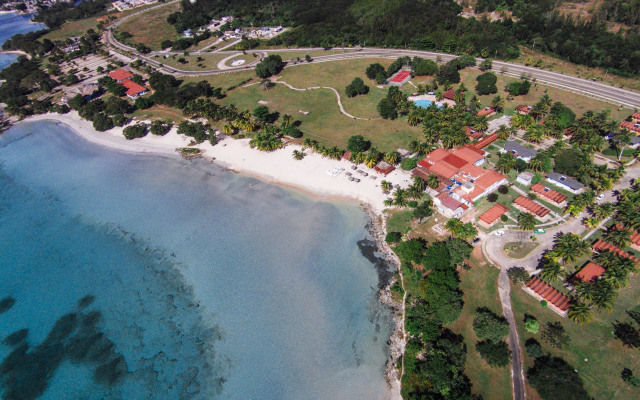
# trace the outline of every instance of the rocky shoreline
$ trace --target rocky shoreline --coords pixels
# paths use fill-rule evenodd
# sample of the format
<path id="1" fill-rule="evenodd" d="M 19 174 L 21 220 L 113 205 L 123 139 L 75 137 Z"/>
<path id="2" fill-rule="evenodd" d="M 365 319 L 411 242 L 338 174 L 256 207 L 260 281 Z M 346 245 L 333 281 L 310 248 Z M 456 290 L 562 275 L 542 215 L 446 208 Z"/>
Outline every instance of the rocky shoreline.
<path id="1" fill-rule="evenodd" d="M 392 392 L 393 399 L 402 399 L 401 392 L 402 365 L 401 364 L 406 344 L 406 334 L 404 328 L 404 297 L 402 302 L 395 301 L 391 289 L 401 275 L 401 263 L 397 256 L 386 242 L 386 222 L 384 216 L 376 213 L 372 208 L 363 203 L 362 207 L 368 215 L 370 221 L 369 232 L 375 243 L 378 252 L 382 253 L 384 262 L 388 265 L 396 267 L 392 278 L 382 282 L 377 294 L 379 301 L 389 307 L 392 312 L 395 326 L 394 330 L 388 341 L 389 349 L 390 353 L 385 366 L 385 379 Z"/>

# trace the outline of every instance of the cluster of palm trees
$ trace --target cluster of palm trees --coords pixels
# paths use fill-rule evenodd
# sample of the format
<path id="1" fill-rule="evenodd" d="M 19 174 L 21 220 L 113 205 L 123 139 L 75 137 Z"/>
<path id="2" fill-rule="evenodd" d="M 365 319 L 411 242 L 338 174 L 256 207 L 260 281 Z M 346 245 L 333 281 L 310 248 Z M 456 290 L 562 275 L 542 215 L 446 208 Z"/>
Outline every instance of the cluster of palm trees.
<path id="1" fill-rule="evenodd" d="M 583 224 L 589 229 L 594 229 L 598 227 L 603 220 L 610 217 L 615 211 L 615 207 L 613 203 L 604 203 L 600 204 L 595 204 L 591 205 L 590 210 L 592 217 L 587 217 L 583 219 Z"/>
<path id="2" fill-rule="evenodd" d="M 427 188 L 427 181 L 419 177 L 414 177 L 412 185 L 406 189 L 398 188 L 393 192 L 392 197 L 385 200 L 385 205 L 389 206 L 406 207 L 409 203 L 409 201 L 416 201 L 423 198 L 425 189 Z M 382 191 L 389 192 L 392 186 L 386 181 L 382 181 L 381 183 Z"/>
<path id="3" fill-rule="evenodd" d="M 540 277 L 549 283 L 558 282 L 564 277 L 565 273 L 564 265 L 575 261 L 582 256 L 590 252 L 590 247 L 588 243 L 582 240 L 581 236 L 571 233 L 560 233 L 556 235 L 552 249 L 546 252 L 543 258 L 541 268 Z"/>
<path id="4" fill-rule="evenodd" d="M 273 151 L 285 147 L 285 143 L 282 141 L 280 136 L 267 132 L 262 133 L 258 133 L 251 139 L 249 143 L 251 148 L 256 148 L 262 151 Z"/>
<path id="5" fill-rule="evenodd" d="M 536 218 L 533 214 L 525 212 L 521 212 L 518 216 L 517 223 L 518 221 L 518 227 L 522 230 L 526 231 L 530 231 L 534 230 L 537 222 Z"/>
<path id="6" fill-rule="evenodd" d="M 451 234 L 453 236 L 463 240 L 466 240 L 477 237 L 478 232 L 472 223 L 463 223 L 460 219 L 456 218 L 450 218 L 445 225 L 445 227 Z"/>
<path id="7" fill-rule="evenodd" d="M 595 192 L 591 190 L 587 190 L 575 196 L 568 202 L 564 212 L 568 212 L 571 216 L 576 217 L 583 213 L 587 207 L 591 206 L 595 201 L 597 196 Z"/>
<path id="8" fill-rule="evenodd" d="M 303 142 L 303 147 L 302 151 L 310 149 L 314 152 L 319 154 L 324 157 L 336 160 L 340 160 L 346 150 L 341 149 L 336 146 L 330 147 L 321 146 L 318 141 L 307 137 Z"/>
<path id="9" fill-rule="evenodd" d="M 636 232 L 640 232 L 640 191 L 638 187 L 640 182 L 637 181 L 633 189 L 623 189 L 618 195 L 618 202 L 616 208 L 617 211 L 615 220 L 624 225 L 626 228 L 635 230 Z"/>

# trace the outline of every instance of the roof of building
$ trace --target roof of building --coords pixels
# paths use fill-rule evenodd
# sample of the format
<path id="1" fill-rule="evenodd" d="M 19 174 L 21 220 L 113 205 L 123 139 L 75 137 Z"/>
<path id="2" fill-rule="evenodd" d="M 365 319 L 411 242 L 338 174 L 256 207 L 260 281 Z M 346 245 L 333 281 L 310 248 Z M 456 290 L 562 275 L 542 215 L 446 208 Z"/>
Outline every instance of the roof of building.
<path id="1" fill-rule="evenodd" d="M 444 161 L 445 160 L 440 160 L 435 163 L 429 167 L 431 171 L 442 176 L 447 179 L 449 179 L 455 175 L 459 170 L 459 169 Z"/>
<path id="2" fill-rule="evenodd" d="M 640 263 L 640 259 L 622 250 L 617 247 L 610 244 L 601 240 L 599 240 L 592 245 L 593 249 L 599 252 L 608 251 L 615 253 L 621 257 L 628 258 L 636 262 L 636 263 Z"/>
<path id="3" fill-rule="evenodd" d="M 620 127 L 627 130 L 635 132 L 640 133 L 640 123 L 638 122 L 623 121 L 620 123 Z"/>
<path id="4" fill-rule="evenodd" d="M 640 233 L 639 233 L 632 229 L 628 228 L 627 227 L 626 230 L 630 232 L 630 239 L 631 243 L 636 244 L 634 245 L 640 246 Z M 616 228 L 619 230 L 625 229 L 625 228 L 622 224 L 616 224 Z"/>
<path id="5" fill-rule="evenodd" d="M 452 210 L 455 210 L 459 208 L 464 204 L 462 203 L 448 195 L 446 195 L 441 199 L 441 203 L 443 206 L 448 208 Z"/>
<path id="6" fill-rule="evenodd" d="M 121 85 L 127 88 L 126 94 L 129 96 L 134 96 L 144 92 L 148 90 L 144 87 L 130 80 L 126 80 L 122 82 L 121 81 Z"/>
<path id="7" fill-rule="evenodd" d="M 601 266 L 592 262 L 587 263 L 581 270 L 576 273 L 575 278 L 580 280 L 584 282 L 591 282 L 595 280 L 604 274 L 605 269 Z"/>
<path id="8" fill-rule="evenodd" d="M 529 171 L 527 171 L 520 173 L 517 177 L 518 179 L 522 179 L 528 181 L 532 181 L 535 176 L 535 174 Z"/>
<path id="9" fill-rule="evenodd" d="M 475 179 L 482 175 L 486 170 L 483 169 L 483 168 L 470 163 L 467 164 L 461 168 L 461 172 L 465 174 L 470 176 Z"/>
<path id="10" fill-rule="evenodd" d="M 484 170 L 484 173 L 475 180 L 476 186 L 481 186 L 486 189 L 499 182 L 506 178 L 505 176 L 499 172 L 491 169 Z"/>
<path id="11" fill-rule="evenodd" d="M 450 154 L 446 156 L 443 160 L 445 162 L 459 169 L 468 164 L 468 161 L 460 157 L 457 154 L 453 153 L 455 154 Z"/>
<path id="12" fill-rule="evenodd" d="M 549 188 L 541 184 L 537 183 L 537 184 L 531 186 L 531 190 L 536 193 L 558 204 L 563 203 L 567 198 L 567 196 Z"/>
<path id="13" fill-rule="evenodd" d="M 472 146 L 477 149 L 481 149 L 492 143 L 493 141 L 497 140 L 497 133 L 494 133 L 484 138 L 474 145 Z"/>
<path id="14" fill-rule="evenodd" d="M 496 111 L 496 109 L 492 107 L 486 107 L 478 111 L 476 115 L 479 116 L 488 116 L 494 114 Z"/>
<path id="15" fill-rule="evenodd" d="M 492 207 L 481 215 L 480 215 L 479 219 L 484 222 L 490 225 L 497 221 L 501 216 L 508 212 L 509 208 L 503 204 L 497 203 Z"/>
<path id="16" fill-rule="evenodd" d="M 351 157 L 352 153 L 351 151 L 347 151 L 342 155 L 342 159 L 349 161 Z"/>
<path id="17" fill-rule="evenodd" d="M 503 148 L 507 152 L 512 153 L 516 157 L 527 158 L 531 158 L 536 156 L 538 152 L 534 149 L 525 146 L 516 141 L 507 141 Z"/>
<path id="18" fill-rule="evenodd" d="M 129 72 L 123 69 L 118 69 L 118 70 L 110 72 L 108 76 L 117 81 L 121 81 L 123 80 L 130 79 L 133 75 Z"/>
<path id="19" fill-rule="evenodd" d="M 569 307 L 570 303 L 570 299 L 566 296 L 537 277 L 533 277 L 527 284 L 526 287 L 530 289 L 549 303 L 562 311 L 567 311 Z"/>
<path id="20" fill-rule="evenodd" d="M 519 105 L 516 107 L 516 111 L 517 111 L 524 114 L 528 114 L 531 112 L 532 106 L 524 105 Z"/>
<path id="21" fill-rule="evenodd" d="M 550 213 L 549 209 L 543 206 L 538 204 L 531 200 L 523 196 L 518 196 L 514 201 L 515 204 L 521 207 L 535 215 L 541 218 L 543 218 Z"/>
<path id="22" fill-rule="evenodd" d="M 483 151 L 479 151 L 470 147 L 464 146 L 460 148 L 453 152 L 453 155 L 462 159 L 467 163 L 471 163 L 472 164 L 477 162 L 485 158 Z"/>
<path id="23" fill-rule="evenodd" d="M 584 185 L 578 181 L 572 178 L 566 176 L 559 173 L 553 172 L 547 173 L 547 179 L 564 184 L 564 185 L 569 187 L 574 190 L 578 190 L 584 188 Z"/>
<path id="24" fill-rule="evenodd" d="M 394 170 L 395 170 L 395 166 L 383 161 L 381 161 L 373 168 L 377 171 L 386 175 Z"/>
<path id="25" fill-rule="evenodd" d="M 632 119 L 636 120 L 640 120 L 640 112 L 634 112 L 631 116 Z"/>
<path id="26" fill-rule="evenodd" d="M 453 89 L 452 89 L 445 91 L 443 94 L 443 96 L 445 99 L 454 100 L 455 92 L 455 90 Z"/>
<path id="27" fill-rule="evenodd" d="M 466 135 L 469 137 L 473 139 L 479 139 L 483 137 L 483 132 L 479 132 L 468 126 L 465 127 Z"/>

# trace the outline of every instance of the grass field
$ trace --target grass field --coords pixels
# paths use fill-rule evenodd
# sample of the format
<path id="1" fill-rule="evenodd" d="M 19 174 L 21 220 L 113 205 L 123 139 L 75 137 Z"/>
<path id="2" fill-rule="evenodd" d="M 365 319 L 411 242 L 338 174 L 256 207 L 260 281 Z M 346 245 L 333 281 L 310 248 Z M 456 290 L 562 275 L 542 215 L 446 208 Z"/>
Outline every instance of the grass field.
<path id="1" fill-rule="evenodd" d="M 487 307 L 499 315 L 503 315 L 498 295 L 497 283 L 499 270 L 485 261 L 478 247 L 474 252 L 470 261 L 472 269 L 460 272 L 461 284 L 461 289 L 464 293 L 464 306 L 462 315 L 450 328 L 455 332 L 463 335 L 467 349 L 467 359 L 465 373 L 470 378 L 472 385 L 472 392 L 477 395 L 481 395 L 484 400 L 499 400 L 512 399 L 510 366 L 502 368 L 493 368 L 486 363 L 475 349 L 475 345 L 479 340 L 474 334 L 472 324 L 478 307 Z"/>
<path id="2" fill-rule="evenodd" d="M 128 41 L 132 43 L 142 43 L 154 50 L 161 50 L 160 45 L 163 40 L 175 40 L 179 38 L 173 26 L 167 23 L 167 17 L 181 8 L 180 3 L 173 3 L 136 16 L 125 22 L 118 27 L 119 32 L 126 31 L 133 35 Z"/>
<path id="3" fill-rule="evenodd" d="M 186 119 L 180 110 L 162 105 L 156 105 L 148 109 L 142 110 L 136 110 L 133 115 L 136 119 L 141 120 L 157 120 L 155 119 L 172 121 L 174 124 Z"/>
<path id="4" fill-rule="evenodd" d="M 595 314 L 593 322 L 581 326 L 559 316 L 549 309 L 541 306 L 539 302 L 519 288 L 514 286 L 511 293 L 514 314 L 523 346 L 527 338 L 534 337 L 542 344 L 544 350 L 569 362 L 579 373 L 590 396 L 596 399 L 637 399 L 640 394 L 639 389 L 630 389 L 620 378 L 621 370 L 626 367 L 633 370 L 636 376 L 640 373 L 640 350 L 624 348 L 620 341 L 614 338 L 612 324 L 615 320 L 626 321 L 630 319 L 625 312 L 629 310 L 638 309 L 640 292 L 640 277 L 636 274 L 631 277 L 629 286 L 620 290 L 620 295 L 612 312 Z M 532 335 L 524 331 L 523 314 L 529 314 L 537 317 L 541 327 L 547 322 L 560 321 L 572 339 L 567 349 L 559 350 L 551 347 L 540 338 L 540 333 Z M 529 399 L 539 399 L 538 394 L 528 386 Z M 533 360 L 525 354 L 525 370 L 533 365 Z"/>
<path id="5" fill-rule="evenodd" d="M 411 140 L 419 139 L 421 135 L 421 129 L 414 127 L 410 127 L 405 120 L 355 120 L 346 116 L 340 112 L 335 94 L 327 89 L 323 89 L 304 91 L 294 91 L 282 85 L 277 85 L 266 93 L 258 84 L 249 87 L 239 88 L 228 95 L 225 99 L 221 100 L 221 104 L 234 104 L 240 109 L 254 110 L 259 104 L 258 100 L 267 101 L 270 110 L 290 115 L 295 119 L 302 121 L 301 129 L 307 136 L 320 141 L 323 145 L 345 147 L 350 136 L 359 134 L 371 140 L 374 146 L 383 152 L 394 150 L 400 147 L 406 147 Z M 306 116 L 299 111 L 310 111 Z M 308 85 L 316 85 L 315 80 Z"/>
<path id="6" fill-rule="evenodd" d="M 164 58 L 161 56 L 154 56 L 153 59 L 165 65 L 170 66 L 181 70 L 190 71 L 200 71 L 217 70 L 217 64 L 228 55 L 214 53 L 212 54 L 191 55 L 185 56 L 171 56 L 168 58 Z M 185 58 L 186 63 L 181 63 L 177 61 L 181 58 Z M 199 59 L 203 59 L 200 62 Z"/>

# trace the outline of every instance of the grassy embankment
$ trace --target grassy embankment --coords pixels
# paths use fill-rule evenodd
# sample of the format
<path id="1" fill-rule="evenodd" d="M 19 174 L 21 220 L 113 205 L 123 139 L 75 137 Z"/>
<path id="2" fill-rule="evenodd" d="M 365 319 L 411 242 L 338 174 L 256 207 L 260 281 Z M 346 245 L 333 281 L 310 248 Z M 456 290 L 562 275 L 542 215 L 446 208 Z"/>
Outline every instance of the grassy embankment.
<path id="1" fill-rule="evenodd" d="M 623 347 L 621 342 L 613 337 L 613 321 L 630 321 L 625 312 L 633 310 L 640 311 L 638 300 L 640 293 L 640 280 L 637 273 L 631 277 L 628 286 L 620 290 L 620 294 L 612 311 L 595 314 L 593 321 L 581 326 L 557 315 L 549 309 L 541 306 L 539 302 L 518 287 L 512 287 L 512 301 L 514 314 L 523 346 L 527 339 L 534 337 L 541 343 L 544 350 L 569 362 L 578 372 L 589 395 L 596 399 L 637 399 L 640 394 L 640 390 L 631 388 L 622 381 L 620 375 L 623 368 L 631 368 L 636 375 L 640 374 L 640 350 Z M 533 335 L 524 331 L 524 314 L 534 315 L 538 320 L 541 327 L 547 322 L 560 321 L 571 338 L 569 346 L 564 350 L 554 349 L 541 339 L 540 333 Z M 535 400 L 540 398 L 533 388 L 527 385 L 528 398 Z M 525 370 L 533 365 L 533 360 L 525 353 Z M 581 266 L 585 260 L 577 263 Z"/>
<path id="2" fill-rule="evenodd" d="M 171 14 L 179 10 L 181 6 L 180 3 L 174 3 L 136 16 L 126 21 L 117 28 L 121 32 L 126 31 L 133 35 L 133 36 L 127 40 L 131 43 L 139 43 L 144 44 L 153 50 L 161 50 L 161 42 L 165 40 L 169 40 L 173 41 L 180 38 L 173 26 L 167 23 L 167 17 Z"/>

